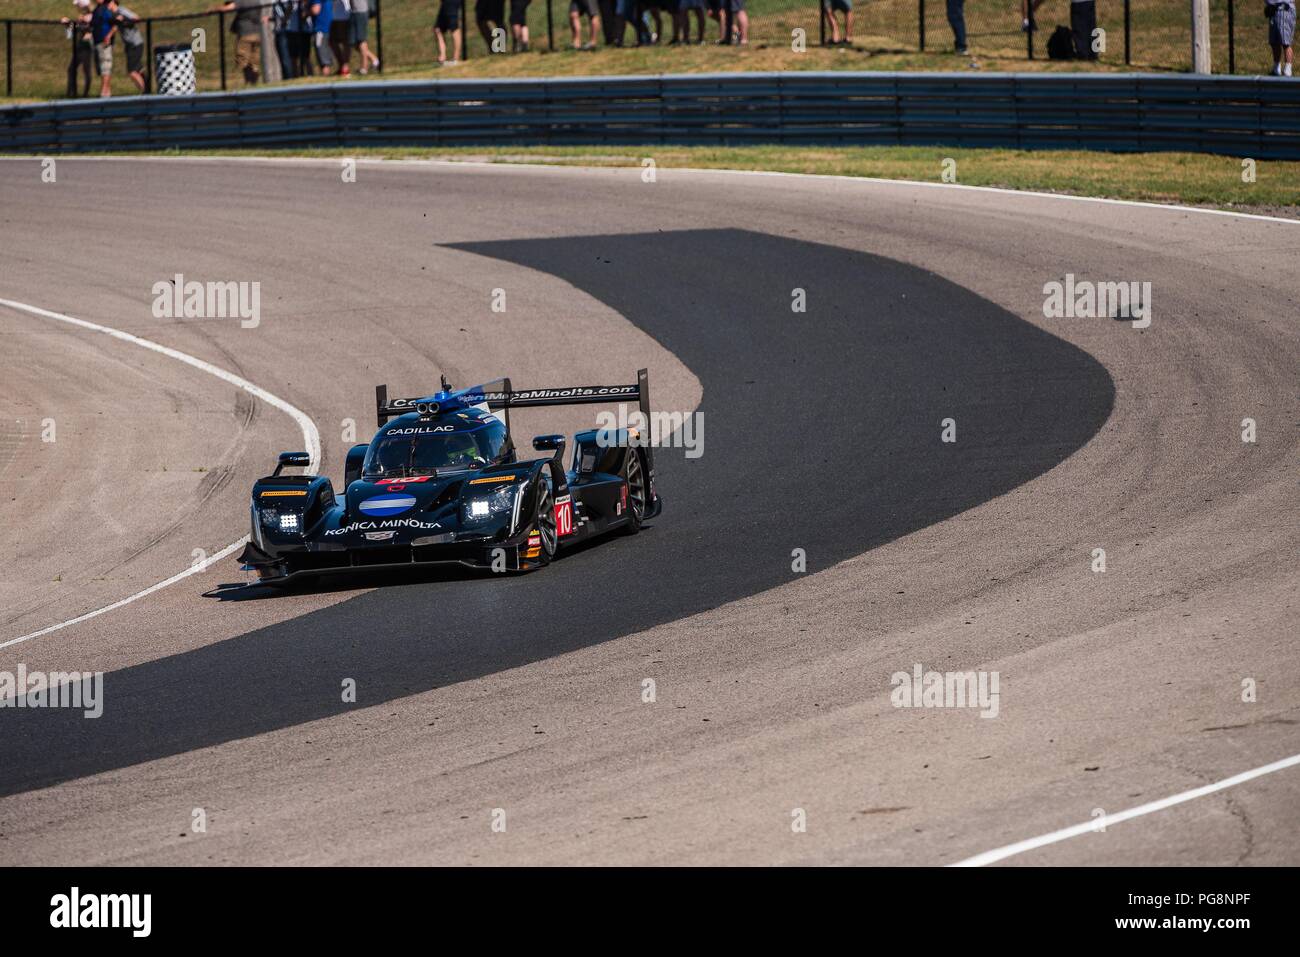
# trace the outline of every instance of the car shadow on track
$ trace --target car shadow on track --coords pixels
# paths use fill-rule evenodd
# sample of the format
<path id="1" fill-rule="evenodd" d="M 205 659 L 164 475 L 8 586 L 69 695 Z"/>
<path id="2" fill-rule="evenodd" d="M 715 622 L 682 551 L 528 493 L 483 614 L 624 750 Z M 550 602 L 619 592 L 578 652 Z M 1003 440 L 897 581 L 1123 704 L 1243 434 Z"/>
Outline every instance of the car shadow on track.
<path id="1" fill-rule="evenodd" d="M 257 601 L 306 595 L 367 591 L 379 588 L 455 582 L 494 582 L 499 576 L 489 571 L 453 564 L 426 564 L 407 568 L 334 573 L 292 580 L 281 586 L 264 585 L 255 581 L 222 583 L 200 595 L 222 602 Z M 561 565 L 565 560 L 599 547 L 618 536 L 617 532 L 582 542 L 559 552 L 551 562 L 551 567 Z M 519 577 L 523 575 L 546 574 L 546 568 L 522 572 L 507 572 L 504 577 Z M 646 523 L 638 534 L 644 535 L 653 534 L 653 523 Z"/>

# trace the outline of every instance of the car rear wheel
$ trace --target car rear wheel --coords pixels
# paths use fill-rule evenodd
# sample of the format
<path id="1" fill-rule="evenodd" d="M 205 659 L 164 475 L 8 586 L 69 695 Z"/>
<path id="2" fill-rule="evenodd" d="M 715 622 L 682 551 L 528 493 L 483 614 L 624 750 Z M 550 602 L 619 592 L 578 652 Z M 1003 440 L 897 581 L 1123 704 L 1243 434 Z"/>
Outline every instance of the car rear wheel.
<path id="1" fill-rule="evenodd" d="M 624 528 L 625 534 L 635 534 L 640 530 L 649 502 L 648 480 L 640 454 L 634 449 L 629 449 L 624 464 L 622 474 L 626 488 L 627 499 L 626 506 L 627 522 Z"/>

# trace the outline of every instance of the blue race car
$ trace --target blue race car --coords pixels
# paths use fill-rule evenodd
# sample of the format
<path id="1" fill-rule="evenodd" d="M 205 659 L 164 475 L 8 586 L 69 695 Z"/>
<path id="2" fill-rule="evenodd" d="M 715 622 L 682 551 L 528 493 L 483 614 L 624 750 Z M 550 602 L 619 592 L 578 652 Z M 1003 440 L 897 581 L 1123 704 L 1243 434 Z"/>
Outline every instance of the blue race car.
<path id="1" fill-rule="evenodd" d="M 634 534 L 660 511 L 649 431 L 648 370 L 639 370 L 637 384 L 514 391 L 508 379 L 454 391 L 443 377 L 441 391 L 428 397 L 389 400 L 386 385 L 376 387 L 377 433 L 369 443 L 355 446 L 347 453 L 342 497 L 337 496 L 328 476 L 281 474 L 285 466 L 310 467 L 308 452 L 281 452 L 276 471 L 254 483 L 251 503 L 252 535 L 239 560 L 264 583 L 274 585 L 328 573 L 452 563 L 499 572 L 527 571 L 546 566 L 561 549 L 612 531 Z M 567 443 L 562 435 L 537 435 L 532 447 L 550 456 L 520 461 L 510 433 L 510 409 L 528 407 L 637 402 L 643 428 L 589 430 L 575 435 L 569 468 L 563 466 Z"/>

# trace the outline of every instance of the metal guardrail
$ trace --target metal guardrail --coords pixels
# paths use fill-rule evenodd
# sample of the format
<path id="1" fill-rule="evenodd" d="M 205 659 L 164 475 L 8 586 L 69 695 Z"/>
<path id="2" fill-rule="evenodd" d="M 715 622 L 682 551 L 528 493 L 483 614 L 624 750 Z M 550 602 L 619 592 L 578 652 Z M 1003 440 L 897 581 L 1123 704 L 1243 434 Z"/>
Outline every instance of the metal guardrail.
<path id="1" fill-rule="evenodd" d="M 1080 148 L 1116 151 L 1193 151 L 1265 159 L 1300 159 L 1300 83 L 1282 78 L 1047 74 L 794 73 L 777 73 L 338 83 L 176 97 L 153 96 L 65 101 L 0 109 L 0 152 L 41 153 L 142 150 L 469 145 L 771 144 L 922 145 L 1028 148 Z"/>

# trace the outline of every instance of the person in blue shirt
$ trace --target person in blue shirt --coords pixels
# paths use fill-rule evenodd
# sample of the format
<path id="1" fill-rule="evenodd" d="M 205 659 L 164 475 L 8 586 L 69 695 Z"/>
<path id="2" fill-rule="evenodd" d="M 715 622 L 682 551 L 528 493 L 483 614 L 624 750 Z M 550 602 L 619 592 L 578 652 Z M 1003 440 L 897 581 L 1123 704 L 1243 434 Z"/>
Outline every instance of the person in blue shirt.
<path id="1" fill-rule="evenodd" d="M 110 5 L 111 0 L 99 0 L 91 16 L 91 36 L 96 55 L 96 67 L 101 80 L 100 97 L 111 97 L 111 76 L 113 64 L 113 42 L 118 30 L 115 14 Z"/>
<path id="2" fill-rule="evenodd" d="M 330 75 L 334 66 L 334 58 L 330 48 L 330 38 L 333 16 L 333 0 L 310 0 L 308 11 L 312 19 L 313 42 L 321 68 L 322 75 Z"/>

